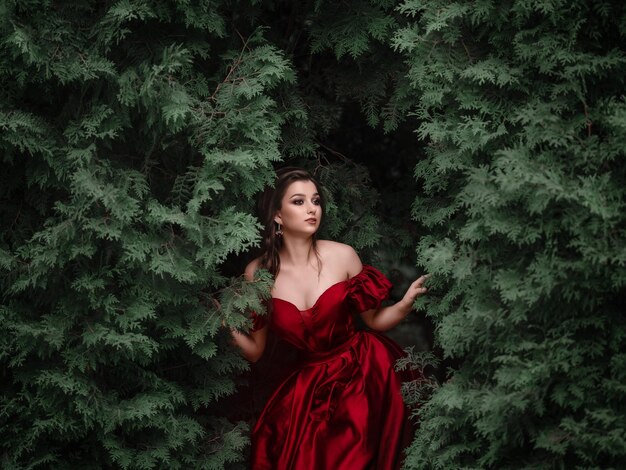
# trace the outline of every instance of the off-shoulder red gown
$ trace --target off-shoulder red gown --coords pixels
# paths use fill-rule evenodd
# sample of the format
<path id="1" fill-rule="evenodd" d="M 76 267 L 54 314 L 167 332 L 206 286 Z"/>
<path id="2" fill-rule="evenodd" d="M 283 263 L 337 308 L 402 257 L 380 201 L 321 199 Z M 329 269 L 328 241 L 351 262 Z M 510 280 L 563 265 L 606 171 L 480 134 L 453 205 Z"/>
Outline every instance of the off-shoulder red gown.
<path id="1" fill-rule="evenodd" d="M 254 315 L 255 329 L 261 328 L 268 320 L 272 330 L 301 351 L 303 358 L 296 369 L 276 390 L 267 403 L 252 431 L 252 470 L 362 470 L 366 469 L 389 470 L 399 467 L 408 436 L 407 411 L 400 393 L 401 378 L 394 370 L 394 362 L 404 354 L 398 345 L 384 335 L 369 331 L 355 331 L 353 315 L 377 307 L 388 295 L 391 284 L 381 272 L 366 264 L 358 275 L 330 286 L 309 309 L 302 311 L 286 300 L 272 298 L 273 310 L 269 318 Z"/>

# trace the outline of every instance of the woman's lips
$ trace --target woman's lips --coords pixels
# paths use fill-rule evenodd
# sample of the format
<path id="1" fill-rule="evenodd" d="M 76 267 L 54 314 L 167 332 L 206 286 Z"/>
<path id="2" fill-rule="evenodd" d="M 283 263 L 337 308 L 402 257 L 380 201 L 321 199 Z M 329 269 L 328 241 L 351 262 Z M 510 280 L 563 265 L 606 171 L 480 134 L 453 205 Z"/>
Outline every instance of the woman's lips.
<path id="1" fill-rule="evenodd" d="M 317 221 L 317 219 L 315 218 L 308 218 L 310 219 L 306 219 L 305 221 L 311 223 L 316 223 Z"/>

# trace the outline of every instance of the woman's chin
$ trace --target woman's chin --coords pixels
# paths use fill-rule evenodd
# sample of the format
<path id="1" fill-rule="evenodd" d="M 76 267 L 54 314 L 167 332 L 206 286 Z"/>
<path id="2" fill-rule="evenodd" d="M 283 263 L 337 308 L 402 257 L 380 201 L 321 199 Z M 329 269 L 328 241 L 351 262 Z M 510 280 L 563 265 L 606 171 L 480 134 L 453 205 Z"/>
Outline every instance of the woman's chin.
<path id="1" fill-rule="evenodd" d="M 288 238 L 307 238 L 311 237 L 317 232 L 318 228 L 319 227 L 309 227 L 311 228 L 307 228 L 299 230 L 294 230 L 284 231 L 284 235 Z"/>

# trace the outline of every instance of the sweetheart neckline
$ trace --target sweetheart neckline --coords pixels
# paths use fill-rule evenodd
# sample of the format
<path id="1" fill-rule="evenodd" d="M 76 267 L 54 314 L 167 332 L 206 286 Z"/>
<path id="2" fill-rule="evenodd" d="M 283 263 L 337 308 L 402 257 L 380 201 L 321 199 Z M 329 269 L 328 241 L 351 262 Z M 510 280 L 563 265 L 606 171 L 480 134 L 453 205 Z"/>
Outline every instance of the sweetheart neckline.
<path id="1" fill-rule="evenodd" d="M 336 286 L 345 282 L 347 282 L 356 277 L 356 275 L 351 278 L 336 282 L 327 288 L 319 295 L 317 299 L 312 306 L 306 309 L 302 310 L 298 308 L 295 304 L 287 300 L 276 297 L 272 297 L 272 300 L 279 300 L 283 302 L 287 303 L 294 307 L 298 312 L 306 312 L 313 309 L 319 302 L 322 297 L 331 289 Z"/>

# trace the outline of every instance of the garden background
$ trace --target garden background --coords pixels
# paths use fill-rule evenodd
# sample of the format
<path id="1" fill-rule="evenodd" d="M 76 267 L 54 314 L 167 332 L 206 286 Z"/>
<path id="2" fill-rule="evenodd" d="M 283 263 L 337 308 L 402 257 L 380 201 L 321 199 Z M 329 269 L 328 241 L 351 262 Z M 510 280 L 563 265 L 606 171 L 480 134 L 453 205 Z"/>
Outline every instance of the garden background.
<path id="1" fill-rule="evenodd" d="M 626 8 L 621 0 L 391 1 L 6 0 L 0 6 L 1 287 L 0 328 L 0 466 L 4 469 L 72 468 L 197 469 L 247 468 L 248 432 L 264 388 L 262 363 L 253 370 L 233 349 L 220 322 L 246 329 L 249 309 L 260 309 L 271 279 L 246 284 L 239 275 L 261 238 L 253 202 L 281 165 L 303 165 L 321 178 L 330 200 L 322 235 L 353 245 L 365 262 L 375 264 L 397 284 L 396 296 L 415 274 L 431 272 L 429 295 L 416 301 L 416 312 L 397 334 L 415 345 L 414 364 L 424 366 L 430 381 L 406 389 L 408 400 L 419 406 L 420 428 L 407 452 L 406 469 L 621 469 L 626 458 L 626 205 L 626 98 Z"/>

